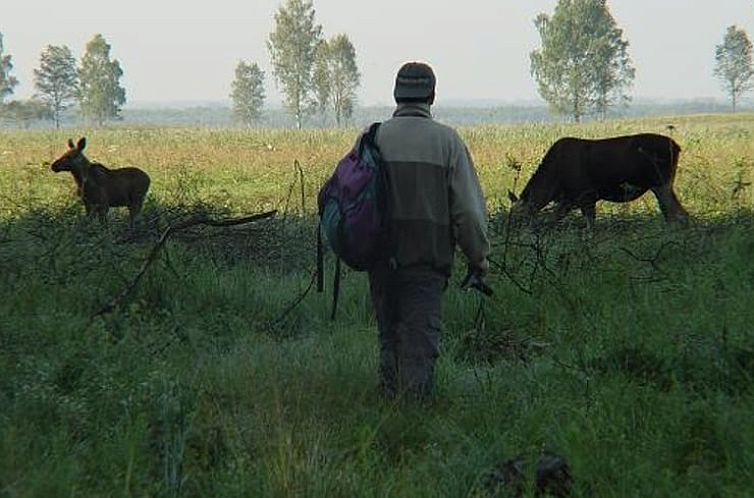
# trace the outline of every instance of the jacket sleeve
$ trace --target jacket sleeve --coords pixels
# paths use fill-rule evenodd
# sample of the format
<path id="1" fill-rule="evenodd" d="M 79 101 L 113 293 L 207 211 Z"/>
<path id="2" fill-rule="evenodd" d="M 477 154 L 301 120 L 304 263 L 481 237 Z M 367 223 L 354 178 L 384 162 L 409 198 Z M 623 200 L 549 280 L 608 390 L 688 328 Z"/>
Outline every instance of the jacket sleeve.
<path id="1" fill-rule="evenodd" d="M 485 201 L 473 163 L 472 159 L 466 146 L 461 143 L 455 154 L 450 174 L 450 213 L 454 238 L 463 252 L 472 268 L 480 268 L 485 264 L 490 252 L 490 245 L 487 234 L 487 225 Z"/>

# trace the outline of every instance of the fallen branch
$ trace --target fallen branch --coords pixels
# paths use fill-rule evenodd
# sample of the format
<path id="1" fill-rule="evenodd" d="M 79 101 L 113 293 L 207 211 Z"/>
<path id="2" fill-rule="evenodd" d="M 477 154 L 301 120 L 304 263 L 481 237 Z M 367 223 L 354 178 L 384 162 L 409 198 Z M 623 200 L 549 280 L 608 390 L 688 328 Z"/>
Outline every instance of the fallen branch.
<path id="1" fill-rule="evenodd" d="M 269 331 L 282 322 L 303 300 L 309 293 L 312 289 L 318 273 L 316 270 L 312 272 L 309 283 L 305 290 L 298 295 L 294 301 L 286 307 L 282 313 L 276 318 L 268 323 L 266 327 Z"/>
<path id="2" fill-rule="evenodd" d="M 148 255 L 137 274 L 129 284 L 115 297 L 91 316 L 89 321 L 87 327 L 91 324 L 96 317 L 114 312 L 127 298 L 137 286 L 149 268 L 172 233 L 194 226 L 203 225 L 218 227 L 223 227 L 234 226 L 253 222 L 272 217 L 278 212 L 275 210 L 239 218 L 235 218 L 220 220 L 215 220 L 210 218 L 205 214 L 196 215 L 182 221 L 173 224 L 163 231 L 161 236 Z"/>
<path id="3" fill-rule="evenodd" d="M 635 254 L 633 252 L 626 248 L 621 247 L 620 249 L 629 256 L 635 260 L 640 262 L 647 263 L 657 272 L 665 277 L 668 273 L 662 269 L 659 265 L 658 261 L 659 261 L 665 248 L 669 247 L 673 245 L 678 245 L 673 241 L 667 241 L 660 246 L 653 257 L 642 257 Z"/>
<path id="4" fill-rule="evenodd" d="M 505 264 L 501 264 L 489 257 L 488 256 L 488 261 L 495 267 L 501 270 L 516 287 L 522 292 L 530 296 L 533 295 L 533 291 L 529 288 L 526 287 L 516 279 Z"/>

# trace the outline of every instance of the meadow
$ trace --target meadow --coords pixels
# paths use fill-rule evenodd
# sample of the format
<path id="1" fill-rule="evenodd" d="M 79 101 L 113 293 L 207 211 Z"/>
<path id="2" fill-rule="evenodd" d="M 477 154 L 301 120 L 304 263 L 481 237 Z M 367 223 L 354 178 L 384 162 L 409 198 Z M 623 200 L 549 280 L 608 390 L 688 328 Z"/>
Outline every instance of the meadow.
<path id="1" fill-rule="evenodd" d="M 79 130 L 0 130 L 0 497 L 115 496 L 194 497 L 464 497 L 507 496 L 507 488 L 490 489 L 489 473 L 508 459 L 548 451 L 563 456 L 573 475 L 573 497 L 748 497 L 754 477 L 754 333 L 754 218 L 754 114 L 650 118 L 578 125 L 540 124 L 460 128 L 474 158 L 489 207 L 494 266 L 487 282 L 496 290 L 491 300 L 458 288 L 464 265 L 461 257 L 444 300 L 443 352 L 438 369 L 438 398 L 429 406 L 385 402 L 376 390 L 376 334 L 363 273 L 346 272 L 336 321 L 330 321 L 332 259 L 326 259 L 326 292 L 311 290 L 315 259 L 316 191 L 359 131 L 126 127 Z M 689 227 L 666 227 L 651 193 L 630 204 L 598 204 L 597 227 L 588 233 L 576 212 L 557 226 L 545 223 L 533 230 L 509 229 L 507 190 L 519 192 L 549 145 L 561 136 L 602 137 L 636 132 L 669 133 L 683 147 L 675 189 L 693 220 Z M 129 233 L 122 209 L 111 211 L 107 228 L 85 217 L 70 174 L 53 174 L 48 166 L 79 133 L 87 135 L 87 157 L 112 167 L 138 165 L 152 176 L 151 190 L 138 229 Z M 164 229 L 198 214 L 226 220 L 274 209 L 279 211 L 272 219 L 230 227 L 194 226 L 175 232 L 157 252 L 153 252 Z"/>

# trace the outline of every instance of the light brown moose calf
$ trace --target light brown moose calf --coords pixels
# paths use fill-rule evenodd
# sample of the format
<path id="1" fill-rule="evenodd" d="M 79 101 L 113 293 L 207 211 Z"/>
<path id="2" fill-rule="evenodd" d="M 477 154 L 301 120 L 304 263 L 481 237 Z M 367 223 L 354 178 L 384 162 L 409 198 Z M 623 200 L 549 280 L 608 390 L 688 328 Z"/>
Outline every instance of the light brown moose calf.
<path id="1" fill-rule="evenodd" d="M 133 167 L 110 169 L 99 163 L 92 163 L 84 156 L 83 151 L 86 145 L 86 138 L 82 137 L 75 146 L 70 138 L 68 144 L 69 150 L 53 163 L 50 168 L 55 172 L 69 171 L 73 176 L 78 188 L 78 192 L 83 201 L 88 215 L 97 215 L 104 223 L 109 207 L 127 207 L 129 211 L 129 227 L 133 228 L 135 219 L 141 209 L 150 184 L 150 177 L 140 169 Z"/>

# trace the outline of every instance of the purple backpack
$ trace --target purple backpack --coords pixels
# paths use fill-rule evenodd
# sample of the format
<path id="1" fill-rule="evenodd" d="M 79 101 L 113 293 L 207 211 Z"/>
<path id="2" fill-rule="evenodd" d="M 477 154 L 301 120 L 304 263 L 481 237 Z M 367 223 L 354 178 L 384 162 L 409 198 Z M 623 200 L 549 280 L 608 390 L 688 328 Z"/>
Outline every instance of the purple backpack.
<path id="1" fill-rule="evenodd" d="M 349 153 L 340 160 L 333 174 L 320 190 L 318 196 L 318 204 L 320 220 L 318 232 L 317 257 L 318 292 L 323 290 L 323 252 L 321 236 L 324 235 L 337 258 L 333 287 L 334 287 L 331 318 L 335 318 L 340 284 L 340 260 L 344 261 L 350 268 L 359 271 L 369 270 L 382 254 L 386 246 L 385 209 L 386 172 L 382 166 L 382 160 L 375 139 L 380 122 L 372 124 Z"/>
<path id="2" fill-rule="evenodd" d="M 383 208 L 384 204 L 384 173 L 379 150 L 375 142 L 375 136 L 380 124 L 375 122 L 363 135 L 351 151 L 341 159 L 331 177 L 320 190 L 318 197 L 318 204 L 321 230 L 336 256 L 353 269 L 359 271 L 369 270 L 378 258 L 384 246 Z"/>

